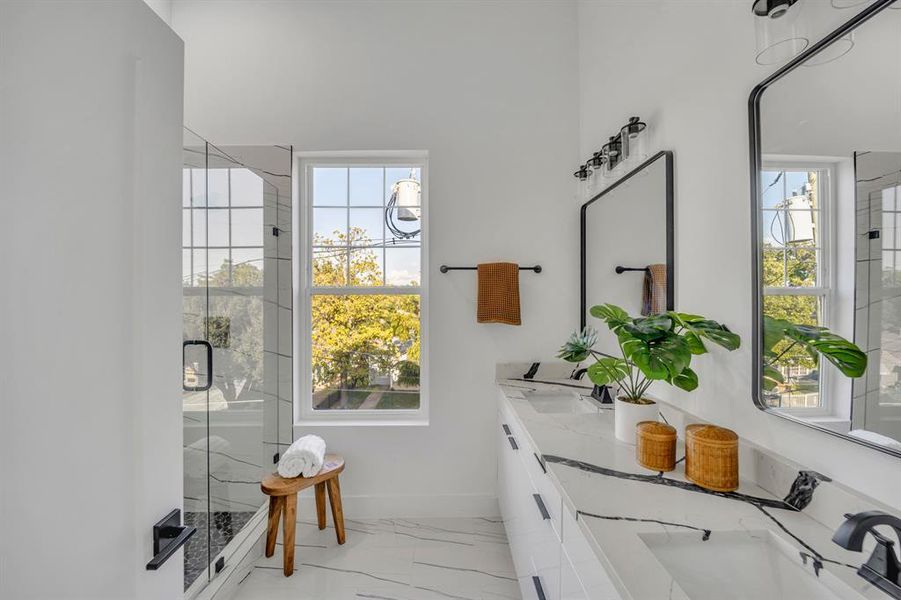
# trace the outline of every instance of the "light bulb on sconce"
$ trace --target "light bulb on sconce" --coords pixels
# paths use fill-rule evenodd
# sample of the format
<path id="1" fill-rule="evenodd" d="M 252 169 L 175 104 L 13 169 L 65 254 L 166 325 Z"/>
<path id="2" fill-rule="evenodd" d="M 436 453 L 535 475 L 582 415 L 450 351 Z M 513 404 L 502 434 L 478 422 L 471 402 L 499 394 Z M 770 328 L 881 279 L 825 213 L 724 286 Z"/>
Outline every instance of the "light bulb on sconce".
<path id="1" fill-rule="evenodd" d="M 622 128 L 620 133 L 622 162 L 626 164 L 635 166 L 647 158 L 646 140 L 647 136 L 647 124 L 642 122 L 638 116 L 630 118 L 627 124 Z"/>
<path id="2" fill-rule="evenodd" d="M 579 165 L 579 169 L 572 174 L 579 180 L 578 195 L 580 199 L 587 200 L 590 194 L 591 188 L 591 181 L 592 173 L 587 164 Z"/>
<path id="3" fill-rule="evenodd" d="M 611 183 L 648 157 L 648 125 L 637 116 L 629 118 L 627 122 L 615 135 L 609 136 L 608 141 L 585 162 L 573 175 L 580 180 L 582 195 L 587 198 L 597 195 L 606 185 Z"/>
<path id="4" fill-rule="evenodd" d="M 586 164 L 591 169 L 592 175 L 589 182 L 590 191 L 588 195 L 593 195 L 601 191 L 605 166 L 607 162 L 607 158 L 602 151 L 595 151 Z"/>

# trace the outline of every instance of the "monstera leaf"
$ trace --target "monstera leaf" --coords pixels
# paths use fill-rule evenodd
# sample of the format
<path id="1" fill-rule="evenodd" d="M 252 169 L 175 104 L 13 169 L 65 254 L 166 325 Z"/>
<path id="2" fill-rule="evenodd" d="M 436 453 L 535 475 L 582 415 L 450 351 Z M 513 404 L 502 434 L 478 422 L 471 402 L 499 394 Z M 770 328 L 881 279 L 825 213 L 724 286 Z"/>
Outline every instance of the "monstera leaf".
<path id="1" fill-rule="evenodd" d="M 687 343 L 680 337 L 673 333 L 665 337 L 651 341 L 646 341 L 635 336 L 621 343 L 626 358 L 632 362 L 646 378 L 653 380 L 669 380 L 681 374 L 684 369 L 689 366 L 691 359 L 691 353 Z"/>
<path id="2" fill-rule="evenodd" d="M 633 320 L 626 311 L 616 305 L 608 304 L 593 306 L 590 310 L 590 315 L 603 321 L 607 324 L 609 329 L 615 333 L 626 324 L 631 324 Z"/>
<path id="3" fill-rule="evenodd" d="M 609 385 L 628 378 L 630 373 L 630 365 L 624 360 L 613 357 L 604 357 L 589 367 L 587 372 L 589 377 L 593 383 L 599 386 Z"/>
<path id="4" fill-rule="evenodd" d="M 664 381 L 685 391 L 692 391 L 699 386 L 698 374 L 690 368 L 692 356 L 707 353 L 705 340 L 731 351 L 739 347 L 741 339 L 724 325 L 697 315 L 671 312 L 643 317 L 632 317 L 622 308 L 612 304 L 601 304 L 590 308 L 590 314 L 604 322 L 615 336 L 622 353 L 622 358 L 603 356 L 598 352 L 590 350 L 597 338 L 588 337 L 586 332 L 573 334 L 559 352 L 558 357 L 575 362 L 594 356 L 598 360 L 588 368 L 589 378 L 597 385 L 618 384 L 625 400 L 640 403 L 644 394 L 653 381 Z"/>
<path id="5" fill-rule="evenodd" d="M 773 391 L 779 385 L 784 383 L 784 378 L 780 370 L 769 364 L 763 364 L 763 388 L 767 391 Z"/>
<path id="6" fill-rule="evenodd" d="M 793 345 L 801 345 L 816 363 L 821 355 L 837 367 L 846 377 L 860 377 L 866 372 L 867 356 L 860 348 L 848 340 L 832 332 L 826 328 L 795 324 L 787 321 L 764 316 L 764 338 L 763 343 L 764 363 L 764 384 L 766 389 L 767 379 L 779 383 L 783 382 L 772 378 L 772 372 L 777 370 L 774 363 L 779 358 L 774 349 L 777 344 L 784 339 L 792 340 Z"/>
<path id="7" fill-rule="evenodd" d="M 680 374 L 667 380 L 669 383 L 686 391 L 692 391 L 698 387 L 699 383 L 698 376 L 690 367 L 686 367 Z"/>
<path id="8" fill-rule="evenodd" d="M 740 348 L 740 337 L 725 326 L 715 321 L 707 319 L 701 316 L 684 313 L 669 312 L 669 316 L 684 330 L 683 335 L 693 354 L 697 355 L 707 353 L 703 338 L 730 351 Z"/>

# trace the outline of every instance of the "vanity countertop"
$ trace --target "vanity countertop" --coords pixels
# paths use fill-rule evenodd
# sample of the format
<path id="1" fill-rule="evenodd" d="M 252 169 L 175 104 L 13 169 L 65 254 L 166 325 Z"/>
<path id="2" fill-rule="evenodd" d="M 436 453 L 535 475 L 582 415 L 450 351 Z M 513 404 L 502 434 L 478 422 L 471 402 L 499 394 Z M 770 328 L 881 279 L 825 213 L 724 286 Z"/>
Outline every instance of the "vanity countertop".
<path id="1" fill-rule="evenodd" d="M 883 599 L 890 597 L 857 575 L 855 570 L 869 555 L 869 545 L 862 554 L 848 551 L 831 542 L 833 529 L 784 503 L 781 499 L 753 482 L 743 479 L 737 492 L 725 494 L 709 493 L 686 480 L 681 462 L 675 471 L 662 474 L 642 468 L 635 460 L 635 447 L 615 440 L 613 409 L 598 407 L 589 414 L 550 414 L 537 412 L 522 393 L 530 391 L 555 391 L 588 394 L 591 388 L 575 389 L 571 380 L 536 380 L 497 379 L 502 398 L 517 419 L 532 445 L 543 457 L 548 473 L 563 498 L 564 509 L 570 511 L 624 600 L 656 600 L 688 597 L 645 542 L 661 536 L 696 536 L 700 541 L 708 530 L 710 541 L 748 534 L 749 538 L 770 535 L 786 550 L 784 554 L 812 573 L 815 556 L 823 563 L 819 579 L 840 592 L 840 597 Z M 735 565 L 716 565 L 716 558 L 700 567 L 701 574 L 734 571 Z M 750 598 L 757 597 L 734 589 L 717 589 L 714 598 Z M 788 588 L 782 598 L 793 597 Z M 679 457 L 683 455 L 680 439 Z"/>

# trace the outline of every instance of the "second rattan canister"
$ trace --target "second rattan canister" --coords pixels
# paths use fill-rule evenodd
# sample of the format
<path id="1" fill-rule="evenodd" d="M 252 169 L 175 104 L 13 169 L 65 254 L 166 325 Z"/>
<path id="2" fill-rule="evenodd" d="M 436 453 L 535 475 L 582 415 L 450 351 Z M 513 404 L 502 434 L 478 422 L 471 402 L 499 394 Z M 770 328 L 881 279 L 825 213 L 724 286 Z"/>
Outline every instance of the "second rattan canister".
<path id="1" fill-rule="evenodd" d="M 739 468 L 738 457 L 738 435 L 729 429 L 705 424 L 692 424 L 686 426 L 685 435 L 686 458 L 685 463 L 685 474 L 687 479 L 706 489 L 723 492 L 735 491 L 739 484 L 738 472 Z"/>
<path id="2" fill-rule="evenodd" d="M 667 424 L 653 421 L 641 421 L 636 426 L 636 459 L 641 466 L 656 471 L 671 471 L 675 469 L 676 455 L 676 443 L 677 433 L 675 428 Z"/>

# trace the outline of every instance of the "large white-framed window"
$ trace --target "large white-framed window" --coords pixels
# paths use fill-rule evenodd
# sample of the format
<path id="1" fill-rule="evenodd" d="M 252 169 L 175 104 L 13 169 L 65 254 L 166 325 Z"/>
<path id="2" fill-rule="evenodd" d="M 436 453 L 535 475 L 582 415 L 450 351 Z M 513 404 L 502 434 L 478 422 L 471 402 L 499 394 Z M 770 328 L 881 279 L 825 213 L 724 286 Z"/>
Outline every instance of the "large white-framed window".
<path id="1" fill-rule="evenodd" d="M 426 152 L 361 152 L 297 153 L 295 164 L 296 200 L 294 241 L 296 314 L 295 319 L 295 416 L 298 423 L 308 425 L 362 425 L 385 424 L 411 425 L 428 424 L 428 158 Z M 409 202 L 418 194 L 419 202 Z"/>
<path id="2" fill-rule="evenodd" d="M 761 176 L 761 222 L 763 241 L 763 311 L 765 315 L 799 324 L 832 328 L 836 320 L 836 242 L 835 219 L 836 170 L 834 163 L 783 161 L 765 163 Z M 778 343 L 774 349 L 777 355 L 774 364 L 781 372 L 785 382 L 765 395 L 765 401 L 769 406 L 788 412 L 814 416 L 832 415 L 832 377 L 801 348 L 787 339 Z"/>

